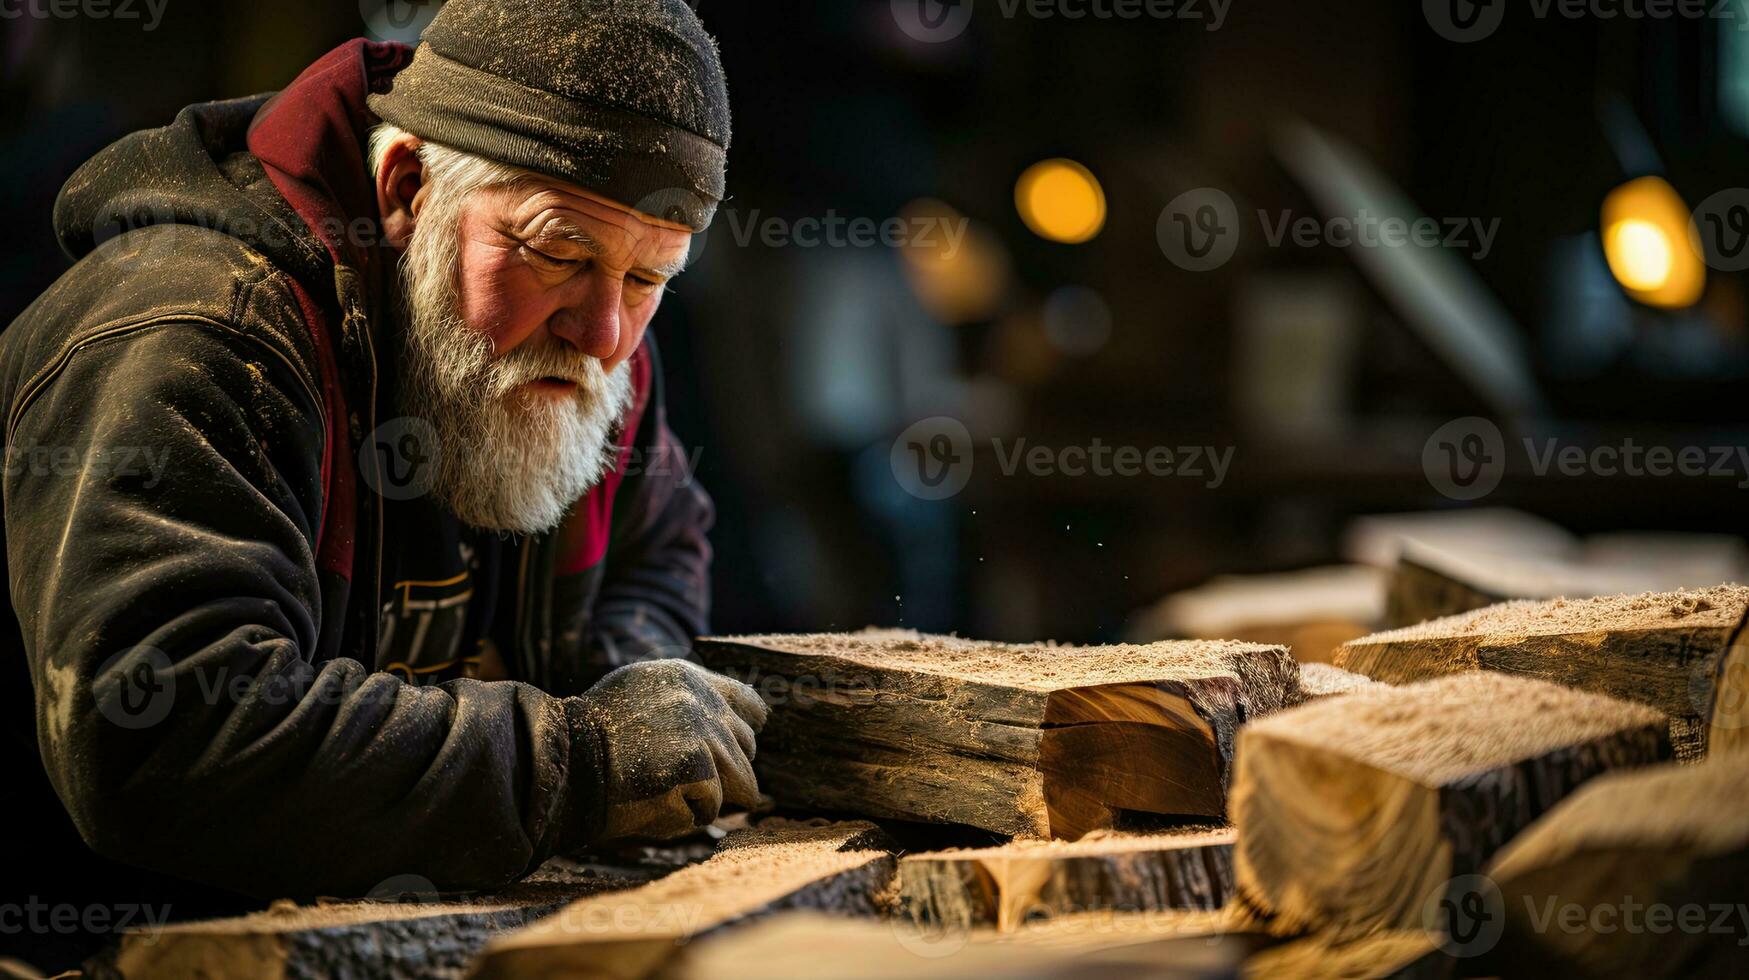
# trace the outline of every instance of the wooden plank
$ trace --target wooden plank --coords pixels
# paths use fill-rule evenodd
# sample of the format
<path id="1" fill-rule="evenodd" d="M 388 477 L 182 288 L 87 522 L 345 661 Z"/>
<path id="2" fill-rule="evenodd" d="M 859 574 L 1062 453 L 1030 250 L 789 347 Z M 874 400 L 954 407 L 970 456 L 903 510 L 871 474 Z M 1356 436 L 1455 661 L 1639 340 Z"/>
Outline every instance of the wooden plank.
<path id="1" fill-rule="evenodd" d="M 1687 758 L 1705 751 L 1700 737 L 1717 704 L 1723 654 L 1741 637 L 1749 617 L 1749 587 L 1721 586 L 1712 589 L 1541 601 L 1513 601 L 1345 643 L 1336 659 L 1338 666 L 1390 683 L 1404 683 L 1466 670 L 1485 669 L 1532 677 L 1650 705 L 1674 719 L 1673 735 Z"/>
<path id="2" fill-rule="evenodd" d="M 1347 942 L 1334 942 L 1322 936 L 1307 937 L 1259 951 L 1246 960 L 1241 974 L 1246 980 L 1328 980 L 1332 978 L 1389 978 L 1393 980 L 1441 980 L 1454 974 L 1455 960 L 1439 946 L 1439 936 L 1420 930 L 1390 930 Z"/>
<path id="3" fill-rule="evenodd" d="M 1506 927 L 1489 963 L 1508 963 L 1524 974 L 1643 978 L 1741 975 L 1749 953 L 1749 916 L 1743 892 L 1749 868 L 1749 756 L 1723 753 L 1697 765 L 1656 767 L 1602 777 L 1586 785 L 1501 851 L 1486 869 L 1502 901 Z"/>
<path id="4" fill-rule="evenodd" d="M 1242 733 L 1232 801 L 1238 836 L 1235 863 L 1239 899 L 1282 931 L 1328 930 L 1338 942 L 1381 929 L 1420 928 L 1426 898 L 1454 876 L 1473 874 L 1506 841 L 1587 779 L 1610 769 L 1663 761 L 1672 754 L 1663 717 L 1644 706 L 1524 678 L 1474 671 L 1418 684 L 1371 687 L 1318 701 L 1253 722 Z"/>
<path id="5" fill-rule="evenodd" d="M 895 859 L 885 848 L 885 836 L 871 823 L 796 822 L 772 819 L 726 837 L 715 856 L 637 889 L 578 901 L 530 926 L 491 941 L 470 974 L 483 979 L 552 976 L 638 979 L 659 970 L 684 943 L 726 926 L 782 910 L 804 908 L 849 915 L 873 915 L 887 910 L 894 900 Z"/>
<path id="6" fill-rule="evenodd" d="M 582 862 L 556 857 L 523 881 L 496 894 L 483 896 L 438 895 L 423 880 L 413 876 L 386 882 L 383 901 L 330 901 L 309 906 L 281 901 L 261 912 L 234 918 L 179 923 L 148 931 L 128 932 L 93 964 L 95 975 L 130 978 L 201 977 L 216 980 L 286 977 L 459 977 L 490 937 L 527 925 L 583 897 L 635 887 L 684 864 L 676 847 L 672 863 L 655 857 L 647 861 L 615 858 Z"/>
<path id="7" fill-rule="evenodd" d="M 763 789 L 784 805 L 916 821 L 965 824 L 1013 836 L 1071 838 L 1116 825 L 1124 811 L 1222 818 L 1234 736 L 1242 720 L 1282 708 L 1297 685 L 1298 667 L 1285 648 L 1241 643 L 1190 641 L 1104 647 L 998 644 L 896 631 L 855 634 L 700 639 L 695 648 L 707 666 L 751 683 L 773 707 L 755 759 Z"/>
<path id="8" fill-rule="evenodd" d="M 1237 977 L 1245 958 L 1270 939 L 1224 929 L 1216 913 L 1161 913 L 1052 920 L 1018 934 L 1000 935 L 985 929 L 926 936 L 904 929 L 904 924 L 842 919 L 810 912 L 788 912 L 739 928 L 725 930 L 685 947 L 660 974 L 662 980 L 955 980 L 972 977 L 1000 980 L 1124 980 L 1140 976 L 1165 980 Z"/>
<path id="9" fill-rule="evenodd" d="M 907 856 L 899 862 L 900 900 L 904 913 L 920 923 L 955 928 L 990 926 L 1007 933 L 1037 920 L 1089 912 L 1145 912 L 1172 909 L 1216 909 L 1233 894 L 1232 830 L 1209 827 L 1155 834 L 1094 833 L 1077 841 L 1019 841 L 1000 847 L 953 850 Z"/>

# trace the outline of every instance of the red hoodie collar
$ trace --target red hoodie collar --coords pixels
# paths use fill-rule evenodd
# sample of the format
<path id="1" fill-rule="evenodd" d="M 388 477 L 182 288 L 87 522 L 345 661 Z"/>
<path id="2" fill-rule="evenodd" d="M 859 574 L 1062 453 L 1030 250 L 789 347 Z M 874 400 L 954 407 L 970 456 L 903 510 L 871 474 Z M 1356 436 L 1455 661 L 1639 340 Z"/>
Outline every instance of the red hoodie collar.
<path id="1" fill-rule="evenodd" d="M 380 221 L 367 159 L 369 132 L 378 121 L 366 106 L 366 95 L 387 91 L 393 78 L 411 60 L 413 49 L 403 44 L 356 39 L 339 46 L 314 63 L 260 109 L 250 127 L 246 146 L 261 162 L 274 186 L 323 242 L 336 262 L 359 270 L 368 290 L 379 296 L 385 262 L 379 247 Z"/>

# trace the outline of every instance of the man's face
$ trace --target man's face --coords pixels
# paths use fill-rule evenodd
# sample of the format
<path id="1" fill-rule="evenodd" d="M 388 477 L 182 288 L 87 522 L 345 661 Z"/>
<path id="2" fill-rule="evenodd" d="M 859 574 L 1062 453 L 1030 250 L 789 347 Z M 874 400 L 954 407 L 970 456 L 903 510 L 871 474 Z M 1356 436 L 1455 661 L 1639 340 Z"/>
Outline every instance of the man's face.
<path id="1" fill-rule="evenodd" d="M 659 305 L 665 284 L 680 272 L 685 263 L 691 233 L 674 226 L 661 226 L 618 205 L 555 182 L 532 187 L 496 188 L 477 193 L 463 209 L 459 259 L 459 314 L 466 325 L 491 339 L 496 357 L 527 344 L 565 346 L 599 361 L 610 372 L 632 356 Z M 551 397 L 565 396 L 562 386 L 540 389 Z"/>
<path id="2" fill-rule="evenodd" d="M 439 438 L 433 493 L 461 518 L 481 528 L 529 533 L 551 530 L 617 459 L 616 433 L 632 396 L 628 362 L 659 305 L 664 286 L 685 263 L 691 235 L 564 184 L 542 181 L 456 195 L 438 177 L 428 186 L 401 263 L 402 326 L 399 410 L 430 423 Z"/>

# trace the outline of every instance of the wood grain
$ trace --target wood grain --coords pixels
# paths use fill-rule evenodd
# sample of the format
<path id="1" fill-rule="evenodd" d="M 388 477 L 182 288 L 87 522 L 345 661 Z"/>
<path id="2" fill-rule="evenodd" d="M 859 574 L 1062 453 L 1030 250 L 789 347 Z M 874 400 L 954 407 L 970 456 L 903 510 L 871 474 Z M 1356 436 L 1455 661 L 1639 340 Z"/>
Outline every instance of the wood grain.
<path id="1" fill-rule="evenodd" d="M 1233 892 L 1231 829 L 1202 828 L 1159 834 L 1098 833 L 1076 842 L 1017 842 L 1003 846 L 909 855 L 901 860 L 899 869 L 901 909 L 920 924 L 952 928 L 990 926 L 1007 933 L 1039 920 L 1093 912 L 1149 912 L 1173 909 L 1217 909 Z"/>
<path id="2" fill-rule="evenodd" d="M 410 877 L 385 883 L 401 893 L 376 901 L 335 901 L 303 906 L 284 900 L 261 912 L 234 918 L 177 923 L 155 930 L 126 933 L 94 963 L 96 976 L 133 978 L 200 977 L 216 980 L 293 977 L 459 977 L 489 938 L 529 924 L 581 898 L 638 886 L 693 859 L 687 848 L 658 849 L 657 858 L 632 860 L 617 856 L 584 862 L 562 858 L 552 859 L 530 877 L 496 894 L 473 897 L 422 893 L 422 879 Z"/>
<path id="3" fill-rule="evenodd" d="M 1502 898 L 1507 924 L 1493 961 L 1551 974 L 1642 978 L 1740 975 L 1749 949 L 1749 912 L 1744 912 L 1744 885 L 1749 875 L 1749 757 L 1725 752 L 1697 765 L 1655 767 L 1601 777 L 1572 795 L 1499 853 L 1486 869 Z"/>
<path id="4" fill-rule="evenodd" d="M 1749 690 L 1721 685 L 1728 680 L 1723 655 L 1740 641 L 1749 618 L 1749 587 L 1722 586 L 1711 589 L 1573 599 L 1510 602 L 1352 641 L 1336 654 L 1337 665 L 1387 683 L 1404 683 L 1476 668 L 1526 676 L 1650 705 L 1673 719 L 1670 733 L 1682 759 L 1700 758 L 1706 751 L 1708 728 L 1717 707 L 1743 703 L 1743 698 L 1721 698 L 1721 691 Z"/>
<path id="5" fill-rule="evenodd" d="M 786 909 L 810 909 L 844 915 L 876 915 L 888 910 L 895 899 L 895 861 L 879 829 L 867 822 L 803 823 L 772 819 L 724 838 L 715 856 L 636 889 L 579 901 L 534 924 L 491 941 L 469 975 L 480 978 L 558 977 L 639 979 L 657 971 L 687 942 L 725 927 Z"/>
<path id="6" fill-rule="evenodd" d="M 965 824 L 1012 836 L 1073 838 L 1116 825 L 1126 811 L 1222 818 L 1234 740 L 1242 721 L 1283 708 L 1298 685 L 1298 666 L 1283 647 L 1196 641 L 1088 648 L 1003 644 L 887 631 L 850 634 L 701 639 L 695 647 L 707 666 L 751 683 L 773 707 L 755 758 L 763 789 L 782 805 L 917 821 Z"/>
<path id="7" fill-rule="evenodd" d="M 1340 942 L 1383 929 L 1421 928 L 1425 903 L 1451 878 L 1476 872 L 1508 840 L 1586 780 L 1608 770 L 1667 760 L 1672 754 L 1662 716 L 1644 706 L 1522 678 L 1475 671 L 1418 684 L 1370 687 L 1305 705 L 1250 724 L 1242 735 L 1232 800 L 1238 842 L 1235 866 L 1239 899 L 1276 929 L 1287 932 L 1323 930 Z"/>

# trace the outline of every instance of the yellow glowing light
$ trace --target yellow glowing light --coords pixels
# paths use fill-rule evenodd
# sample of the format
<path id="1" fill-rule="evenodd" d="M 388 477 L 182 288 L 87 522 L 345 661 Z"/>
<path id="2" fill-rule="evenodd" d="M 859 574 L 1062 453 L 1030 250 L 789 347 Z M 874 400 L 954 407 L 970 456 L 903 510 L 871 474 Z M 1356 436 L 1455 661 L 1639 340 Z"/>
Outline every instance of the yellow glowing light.
<path id="1" fill-rule="evenodd" d="M 1016 208 L 1029 229 L 1043 238 L 1068 244 L 1079 244 L 1090 240 L 1102 231 L 1106 218 L 1106 200 L 1100 183 L 1088 169 L 1075 161 L 1060 158 L 1040 162 L 1027 169 L 1018 180 L 1015 190 Z"/>
<path id="2" fill-rule="evenodd" d="M 1611 272 L 1631 297 L 1648 305 L 1669 309 L 1689 308 L 1700 300 L 1706 288 L 1706 270 L 1700 240 L 1690 212 L 1673 187 L 1660 177 L 1650 176 L 1634 180 L 1612 191 L 1603 203 L 1602 220 L 1604 252 Z"/>
<path id="3" fill-rule="evenodd" d="M 1669 284 L 1674 266 L 1673 248 L 1665 233 L 1657 225 L 1641 220 L 1628 220 L 1610 227 L 1606 233 L 1606 250 L 1613 272 L 1623 285 L 1636 292 L 1655 292 Z"/>

